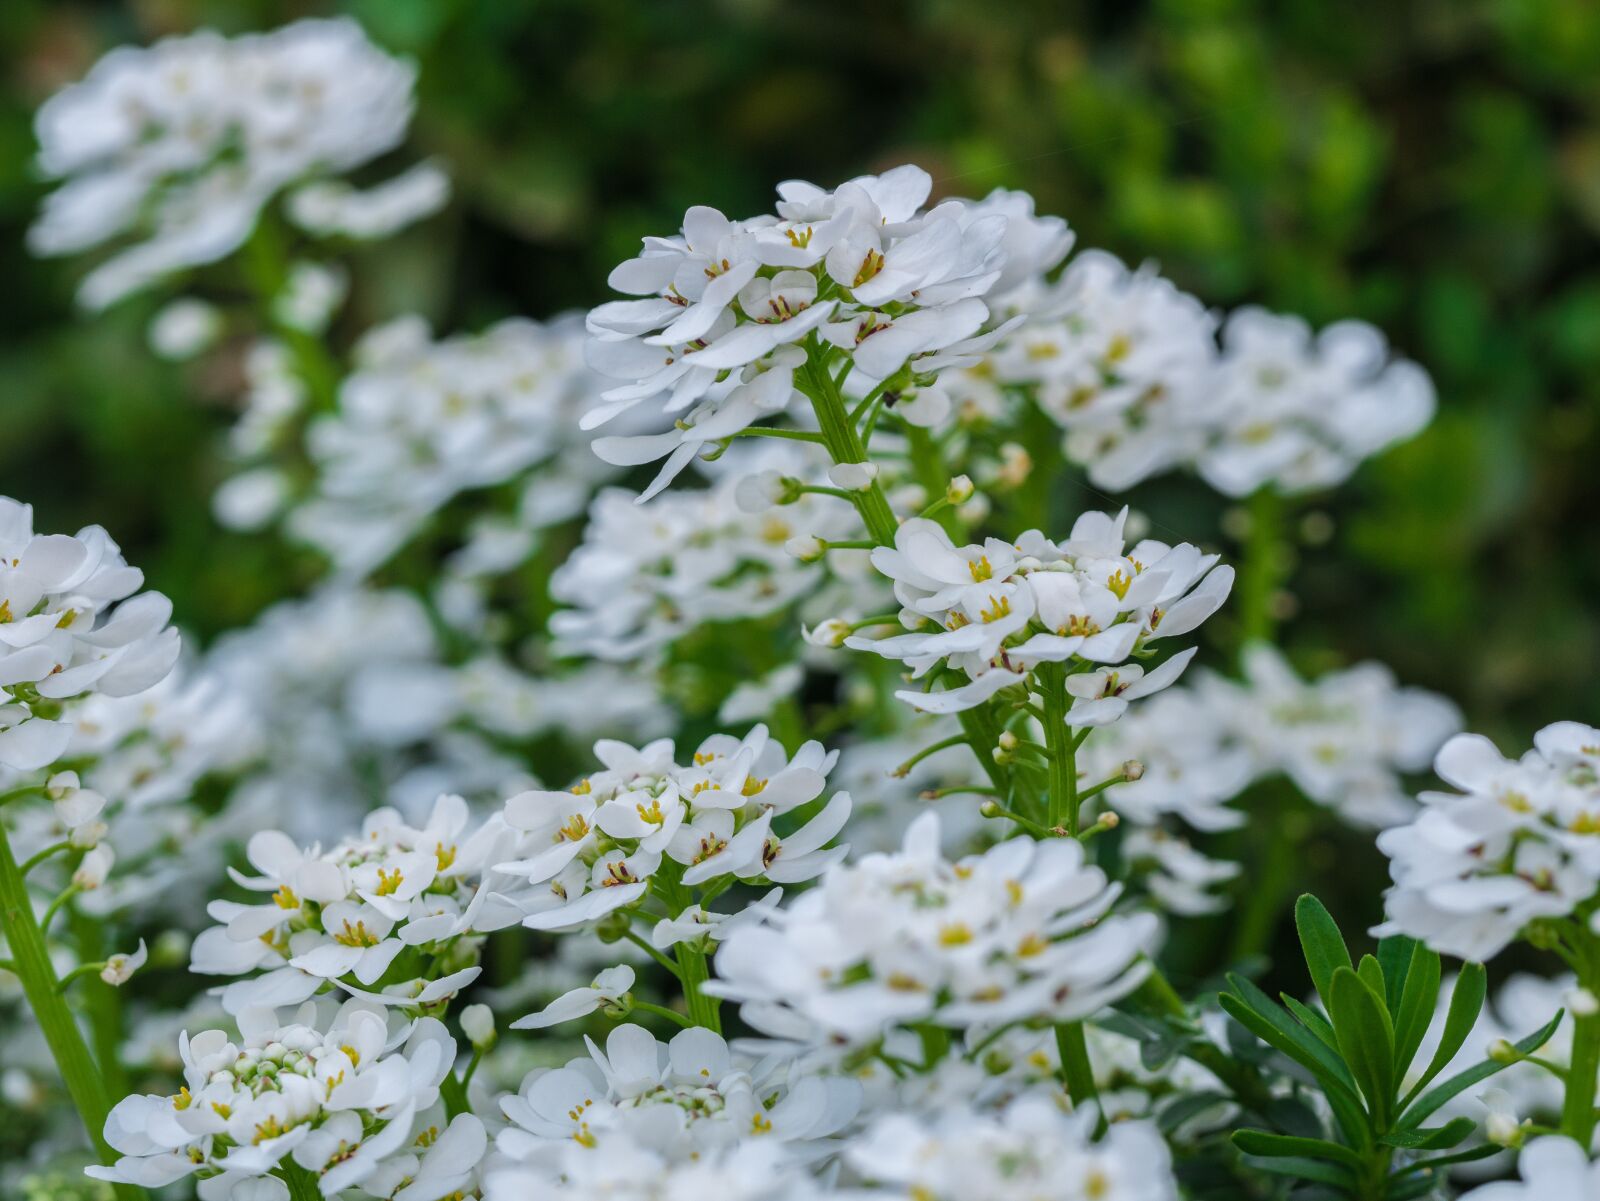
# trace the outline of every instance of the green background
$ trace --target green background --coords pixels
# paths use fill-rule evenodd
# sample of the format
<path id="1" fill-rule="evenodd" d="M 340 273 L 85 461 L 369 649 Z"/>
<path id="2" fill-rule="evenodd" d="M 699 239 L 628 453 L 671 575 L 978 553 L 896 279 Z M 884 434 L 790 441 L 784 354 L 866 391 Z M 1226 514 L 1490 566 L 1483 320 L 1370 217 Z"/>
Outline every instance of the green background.
<path id="1" fill-rule="evenodd" d="M 353 11 L 377 41 L 420 62 L 422 96 L 412 144 L 393 161 L 438 153 L 457 180 L 450 212 L 367 255 L 337 335 L 345 339 L 387 313 L 418 308 L 445 328 L 474 327 L 511 312 L 543 316 L 603 299 L 605 273 L 648 232 L 669 232 L 691 202 L 743 215 L 768 209 L 773 183 L 794 175 L 828 183 L 911 159 L 930 169 L 944 195 L 1023 187 L 1078 229 L 1080 242 L 1158 265 L 1214 306 L 1259 302 L 1324 322 L 1348 315 L 1370 319 L 1434 374 L 1441 410 L 1424 435 L 1367 465 L 1350 484 L 1305 506 L 1334 520 L 1332 540 L 1300 550 L 1286 641 L 1306 669 L 1380 658 L 1408 682 L 1444 691 L 1507 750 L 1521 750 L 1542 723 L 1600 719 L 1600 134 L 1600 7 L 1587 0 L 1426 0 L 1383 4 L 1174 0 L 1165 3 L 775 2 L 370 0 L 345 6 L 153 0 L 110 5 L 11 0 L 0 8 L 0 491 L 33 501 L 45 530 L 104 522 L 202 636 L 234 625 L 310 578 L 310 565 L 266 537 L 220 534 L 207 511 L 238 381 L 237 354 L 185 369 L 154 361 L 142 338 L 155 302 L 142 298 L 91 321 L 70 300 L 82 264 L 32 261 L 21 242 L 42 190 L 31 168 L 33 108 L 112 45 L 210 24 L 233 33 L 328 11 Z M 1223 502 L 1195 482 L 1170 478 L 1131 497 L 1185 537 L 1223 546 Z M 1334 908 L 1373 919 L 1381 870 L 1375 859 Z M 1318 844 L 1309 862 L 1334 867 L 1338 846 Z"/>

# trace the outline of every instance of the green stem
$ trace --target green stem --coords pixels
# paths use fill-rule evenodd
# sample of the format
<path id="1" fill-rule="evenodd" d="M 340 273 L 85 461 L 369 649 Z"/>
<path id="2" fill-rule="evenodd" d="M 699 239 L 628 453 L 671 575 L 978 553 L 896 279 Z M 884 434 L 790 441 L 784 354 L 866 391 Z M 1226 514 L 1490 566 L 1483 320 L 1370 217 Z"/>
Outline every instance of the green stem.
<path id="1" fill-rule="evenodd" d="M 1075 1110 L 1097 1102 L 1097 1093 L 1087 1049 L 1082 1021 L 1056 1023 L 1055 1032 L 1064 1080 Z M 1103 1131 L 1106 1119 L 1102 1111 L 1097 1122 L 1098 1130 Z"/>
<path id="2" fill-rule="evenodd" d="M 445 1074 L 440 1086 L 440 1093 L 445 1104 L 447 1116 L 452 1119 L 461 1114 L 471 1112 L 471 1106 L 467 1096 L 465 1080 L 457 1077 L 453 1069 Z M 293 1187 L 291 1180 L 291 1192 Z"/>
<path id="3" fill-rule="evenodd" d="M 681 942 L 675 949 L 680 978 L 682 982 L 689 1022 L 693 1025 L 706 1027 L 716 1033 L 721 1033 L 718 1001 L 702 992 L 701 987 L 709 977 L 706 952 L 689 942 Z"/>
<path id="4" fill-rule="evenodd" d="M 624 931 L 623 936 L 645 951 L 659 964 L 675 975 L 681 975 L 681 970 L 678 964 L 664 954 L 650 942 L 630 928 Z"/>
<path id="5" fill-rule="evenodd" d="M 685 1015 L 663 1006 L 648 1002 L 634 1000 L 631 1005 L 634 1010 L 651 1013 L 671 1021 L 681 1027 L 688 1027 L 693 1024 Z"/>
<path id="6" fill-rule="evenodd" d="M 21 864 L 20 871 L 24 877 L 28 876 L 34 868 L 54 855 L 66 850 L 70 849 L 70 842 L 62 841 L 46 847 L 35 854 Z"/>
<path id="7" fill-rule="evenodd" d="M 105 1140 L 103 1131 L 111 1105 L 106 1082 L 97 1066 L 63 996 L 56 990 L 59 982 L 49 955 L 42 929 L 35 918 L 23 876 L 14 857 L 5 830 L 0 825 L 0 922 L 27 1000 L 98 1157 L 107 1165 L 114 1165 L 118 1157 Z M 115 1195 L 123 1201 L 145 1198 L 144 1191 L 129 1185 L 114 1185 Z"/>
<path id="8" fill-rule="evenodd" d="M 836 385 L 826 368 L 826 347 L 813 341 L 807 365 L 796 376 L 796 385 L 811 400 L 826 445 L 835 464 L 868 462 L 867 454 Z M 874 541 L 885 546 L 894 544 L 897 522 L 878 481 L 873 479 L 865 491 L 855 494 L 853 498 Z"/>
<path id="9" fill-rule="evenodd" d="M 286 1159 L 279 1162 L 279 1173 L 288 1185 L 291 1201 L 324 1201 L 319 1185 L 313 1175 L 290 1160 Z"/>
<path id="10" fill-rule="evenodd" d="M 1257 490 L 1248 500 L 1249 526 L 1237 589 L 1241 648 L 1256 642 L 1270 642 L 1274 637 L 1276 622 L 1274 611 L 1276 595 L 1287 580 L 1288 556 L 1284 533 L 1285 512 L 1282 498 L 1269 485 Z"/>
<path id="11" fill-rule="evenodd" d="M 1065 672 L 1062 663 L 1045 663 L 1037 669 L 1044 705 L 1044 725 L 1049 764 L 1048 826 L 1052 829 L 1065 829 L 1070 837 L 1078 834 L 1080 800 L 1078 790 L 1076 759 L 1077 739 L 1065 722 L 1066 708 Z"/>
<path id="12" fill-rule="evenodd" d="M 1596 1124 L 1595 1102 L 1600 1064 L 1600 1013 L 1580 1014 L 1574 1012 L 1574 1035 L 1561 1121 L 1562 1131 L 1586 1149 L 1591 1146 Z M 1600 994 L 1600 940 L 1583 930 L 1575 950 L 1579 968 L 1578 985 L 1593 994 Z"/>

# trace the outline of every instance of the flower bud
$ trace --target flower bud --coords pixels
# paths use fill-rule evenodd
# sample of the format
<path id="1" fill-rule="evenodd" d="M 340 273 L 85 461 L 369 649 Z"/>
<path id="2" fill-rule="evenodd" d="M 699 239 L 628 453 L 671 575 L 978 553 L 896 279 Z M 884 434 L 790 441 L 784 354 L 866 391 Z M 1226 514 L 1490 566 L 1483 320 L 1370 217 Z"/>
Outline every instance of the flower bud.
<path id="1" fill-rule="evenodd" d="M 1600 998 L 1596 997 L 1595 993 L 1587 988 L 1579 987 L 1569 993 L 1567 999 L 1567 1006 L 1575 1017 L 1590 1017 L 1600 1011 Z"/>
<path id="2" fill-rule="evenodd" d="M 879 472 L 879 465 L 872 463 L 838 463 L 829 470 L 829 477 L 834 486 L 847 491 L 863 492 L 870 489 Z"/>
<path id="3" fill-rule="evenodd" d="M 474 1004 L 466 1007 L 461 1011 L 460 1018 L 461 1029 L 473 1047 L 478 1050 L 487 1050 L 495 1042 L 497 1035 L 493 1013 L 486 1004 Z"/>
<path id="4" fill-rule="evenodd" d="M 604 916 L 595 926 L 596 937 L 603 943 L 608 945 L 619 941 L 626 936 L 631 924 L 627 913 L 618 910 Z"/>
<path id="5" fill-rule="evenodd" d="M 998 482 L 1004 487 L 1013 489 L 1021 486 L 1032 472 L 1033 461 L 1027 450 L 1016 442 L 1008 442 L 1000 447 L 1001 464 L 997 477 Z"/>
<path id="6" fill-rule="evenodd" d="M 979 811 L 981 816 L 992 819 L 1001 816 L 1002 810 L 997 800 L 989 799 L 984 801 L 980 804 Z"/>
<path id="7" fill-rule="evenodd" d="M 47 797 L 53 801 L 59 801 L 80 788 L 80 779 L 77 773 L 73 771 L 63 771 L 52 774 L 46 782 L 45 789 Z"/>
<path id="8" fill-rule="evenodd" d="M 800 498 L 801 481 L 783 475 L 775 470 L 765 470 L 741 479 L 735 489 L 735 502 L 742 511 L 753 514 L 762 512 L 772 507 L 791 504 Z"/>
<path id="9" fill-rule="evenodd" d="M 945 498 L 950 505 L 960 505 L 965 503 L 973 496 L 975 488 L 972 480 L 968 475 L 962 474 L 956 476 L 949 481 L 946 491 Z"/>
<path id="10" fill-rule="evenodd" d="M 842 646 L 851 632 L 850 624 L 841 618 L 829 618 L 810 628 L 802 626 L 802 634 L 804 641 L 810 645 L 830 649 L 836 649 Z"/>
<path id="11" fill-rule="evenodd" d="M 109 874 L 115 857 L 109 844 L 101 843 L 87 853 L 72 877 L 72 883 L 84 891 L 91 891 L 101 886 Z"/>
<path id="12" fill-rule="evenodd" d="M 802 562 L 809 563 L 819 561 L 826 552 L 826 545 L 821 539 L 808 535 L 789 539 L 785 544 L 785 549 L 788 554 Z"/>
<path id="13" fill-rule="evenodd" d="M 1020 741 L 1012 731 L 1003 731 L 999 736 L 997 740 L 999 748 L 1007 752 L 1015 751 Z"/>
<path id="14" fill-rule="evenodd" d="M 1133 758 L 1123 763 L 1122 768 L 1123 779 L 1128 782 L 1133 782 L 1142 778 L 1145 768 L 1141 761 Z"/>
<path id="15" fill-rule="evenodd" d="M 73 849 L 90 850 L 102 842 L 108 832 L 107 824 L 98 820 L 91 820 L 75 826 L 70 831 L 68 841 Z"/>
<path id="16" fill-rule="evenodd" d="M 1523 1127 L 1512 1114 L 1495 1112 L 1489 1114 L 1485 1122 L 1485 1133 L 1489 1142 L 1505 1147 L 1512 1148 L 1519 1146 L 1522 1141 Z"/>
<path id="17" fill-rule="evenodd" d="M 1501 1038 L 1493 1041 L 1486 1050 L 1488 1058 L 1502 1064 L 1511 1064 L 1518 1061 L 1519 1056 L 1514 1046 L 1507 1039 Z"/>

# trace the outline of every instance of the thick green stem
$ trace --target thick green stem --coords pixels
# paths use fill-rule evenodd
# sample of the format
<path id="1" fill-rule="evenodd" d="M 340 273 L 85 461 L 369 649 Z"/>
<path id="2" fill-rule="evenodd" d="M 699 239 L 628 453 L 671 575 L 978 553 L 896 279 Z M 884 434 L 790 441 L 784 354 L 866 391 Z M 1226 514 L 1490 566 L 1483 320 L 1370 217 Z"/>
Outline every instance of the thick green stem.
<path id="1" fill-rule="evenodd" d="M 702 986 L 709 977 L 706 953 L 689 942 L 681 942 L 674 948 L 689 1019 L 693 1025 L 705 1027 L 720 1034 L 721 1030 L 718 1001 L 702 992 Z"/>
<path id="2" fill-rule="evenodd" d="M 1600 1063 L 1600 1013 L 1581 1014 L 1574 1012 L 1574 1036 L 1560 1129 L 1586 1149 L 1591 1146 L 1596 1124 L 1595 1104 Z M 1578 985 L 1592 994 L 1600 994 L 1600 940 L 1584 931 L 1573 956 L 1578 968 Z"/>
<path id="3" fill-rule="evenodd" d="M 1097 1103 L 1097 1093 L 1087 1049 L 1082 1021 L 1056 1023 L 1055 1032 L 1064 1080 L 1075 1109 Z M 1097 1123 L 1103 1128 L 1106 1119 L 1102 1112 Z"/>
<path id="4" fill-rule="evenodd" d="M 1047 825 L 1052 829 L 1064 829 L 1075 838 L 1079 832 L 1079 797 L 1076 762 L 1077 743 L 1072 731 L 1065 723 L 1066 707 L 1065 673 L 1063 664 L 1047 663 L 1039 666 L 1037 673 L 1041 684 L 1044 707 L 1043 723 L 1049 761 L 1049 787 Z"/>
<path id="5" fill-rule="evenodd" d="M 828 372 L 822 350 L 814 348 L 807 364 L 796 376 L 797 387 L 811 400 L 826 445 L 835 464 L 868 462 L 867 454 L 836 385 Z M 854 494 L 853 498 L 874 541 L 885 546 L 893 544 L 897 527 L 896 519 L 878 482 L 873 479 L 865 491 Z"/>
<path id="6" fill-rule="evenodd" d="M 1289 554 L 1284 534 L 1285 513 L 1282 498 L 1270 487 L 1262 487 L 1248 500 L 1249 526 L 1237 591 L 1241 648 L 1256 642 L 1271 642 L 1276 626 L 1276 596 L 1288 578 Z"/>
<path id="7" fill-rule="evenodd" d="M 107 1165 L 113 1165 L 118 1157 L 105 1141 L 103 1130 L 111 1104 L 105 1079 L 96 1065 L 63 995 L 58 992 L 58 979 L 5 830 L 0 825 L 0 920 L 23 991 L 98 1157 Z M 143 1190 L 119 1183 L 114 1189 L 121 1201 L 133 1201 L 145 1197 Z"/>
<path id="8" fill-rule="evenodd" d="M 313 1175 L 290 1160 L 286 1159 L 279 1163 L 279 1173 L 288 1185 L 291 1201 L 324 1201 L 319 1185 Z"/>

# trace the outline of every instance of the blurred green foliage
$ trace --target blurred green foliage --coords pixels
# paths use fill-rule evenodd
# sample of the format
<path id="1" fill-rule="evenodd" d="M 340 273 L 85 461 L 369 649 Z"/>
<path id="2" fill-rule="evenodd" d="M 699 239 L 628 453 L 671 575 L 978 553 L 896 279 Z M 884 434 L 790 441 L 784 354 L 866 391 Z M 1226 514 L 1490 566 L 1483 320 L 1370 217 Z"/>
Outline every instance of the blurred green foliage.
<path id="1" fill-rule="evenodd" d="M 1160 267 L 1213 305 L 1259 302 L 1324 322 L 1348 315 L 1370 319 L 1435 375 L 1441 412 L 1426 434 L 1368 465 L 1349 486 L 1306 506 L 1333 519 L 1332 541 L 1300 549 L 1287 641 L 1308 669 L 1372 657 L 1462 703 L 1470 724 L 1515 749 L 1551 719 L 1600 719 L 1600 9 L 1590 0 L 1441 0 L 1355 5 L 1315 0 L 1035 2 L 679 0 L 351 0 L 373 37 L 422 66 L 416 149 L 443 157 L 458 182 L 452 211 L 367 257 L 342 335 L 398 310 L 420 309 L 445 328 L 589 305 L 604 295 L 605 273 L 647 233 L 672 230 L 686 205 L 709 202 L 737 215 L 766 209 L 774 182 L 795 175 L 827 183 L 910 159 L 929 167 L 945 194 L 1023 187 L 1093 244 Z M 219 534 L 207 512 L 237 367 L 170 368 L 143 347 L 149 299 L 89 321 L 72 309 L 75 265 L 30 260 L 21 241 L 42 190 L 30 167 L 32 109 L 111 46 L 209 24 L 232 33 L 333 9 L 273 0 L 127 0 L 119 5 L 10 0 L 0 8 L 0 379 L 0 490 L 34 501 L 45 529 L 103 521 L 177 603 L 181 621 L 205 635 L 244 621 L 306 572 L 269 539 Z M 1196 483 L 1174 478 L 1131 498 L 1185 537 L 1220 543 L 1223 503 Z"/>

